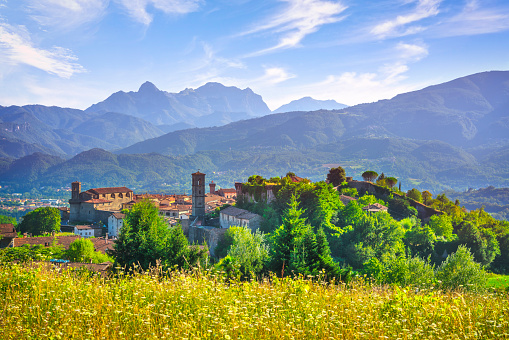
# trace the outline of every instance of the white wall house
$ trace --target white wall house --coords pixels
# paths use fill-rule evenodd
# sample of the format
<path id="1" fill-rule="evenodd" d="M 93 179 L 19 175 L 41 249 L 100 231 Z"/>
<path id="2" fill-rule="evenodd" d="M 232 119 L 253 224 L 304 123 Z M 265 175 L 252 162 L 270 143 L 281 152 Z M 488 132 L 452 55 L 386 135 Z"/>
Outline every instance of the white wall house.
<path id="1" fill-rule="evenodd" d="M 102 232 L 101 227 L 97 227 L 89 225 L 77 225 L 75 226 L 74 227 L 74 234 L 85 238 L 95 237 L 99 237 L 102 236 Z"/>
<path id="2" fill-rule="evenodd" d="M 233 206 L 230 206 L 220 211 L 220 222 L 221 228 L 228 228 L 231 226 L 242 226 L 250 228 L 253 232 L 259 228 L 262 218 L 260 215 L 250 212 L 246 210 L 237 208 Z"/>
<path id="3" fill-rule="evenodd" d="M 112 213 L 108 218 L 108 236 L 113 237 L 118 237 L 121 229 L 123 225 L 123 219 L 125 218 L 125 214 L 119 213 Z"/>

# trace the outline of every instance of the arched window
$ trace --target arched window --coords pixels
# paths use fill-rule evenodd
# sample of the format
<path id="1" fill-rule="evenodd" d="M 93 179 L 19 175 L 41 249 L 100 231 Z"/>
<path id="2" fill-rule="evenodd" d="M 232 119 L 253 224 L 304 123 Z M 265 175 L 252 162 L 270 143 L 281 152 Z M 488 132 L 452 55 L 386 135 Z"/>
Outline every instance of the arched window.
<path id="1" fill-rule="evenodd" d="M 113 192 L 111 195 L 111 198 L 115 198 L 115 194 Z"/>
<path id="2" fill-rule="evenodd" d="M 122 193 L 119 193 L 119 198 L 122 198 L 123 197 Z"/>

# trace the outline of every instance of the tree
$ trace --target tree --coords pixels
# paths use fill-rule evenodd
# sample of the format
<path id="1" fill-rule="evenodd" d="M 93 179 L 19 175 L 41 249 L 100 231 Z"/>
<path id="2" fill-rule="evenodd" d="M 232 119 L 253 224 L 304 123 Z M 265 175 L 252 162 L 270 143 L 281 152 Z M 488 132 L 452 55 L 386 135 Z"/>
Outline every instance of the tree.
<path id="1" fill-rule="evenodd" d="M 406 195 L 408 197 L 418 202 L 422 202 L 423 198 L 421 192 L 418 190 L 414 188 L 410 190 L 409 189 Z"/>
<path id="2" fill-rule="evenodd" d="M 486 274 L 480 263 L 474 262 L 474 257 L 466 246 L 460 245 L 455 253 L 449 256 L 439 267 L 436 272 L 436 277 L 441 283 L 441 287 L 447 289 L 455 289 L 459 287 L 469 290 L 481 290 L 485 287 L 486 279 Z"/>
<path id="3" fill-rule="evenodd" d="M 15 226 L 17 223 L 15 218 L 13 217 L 2 215 L 0 215 L 0 224 L 13 224 Z"/>
<path id="4" fill-rule="evenodd" d="M 70 261 L 77 262 L 89 262 L 93 258 L 95 250 L 92 242 L 88 239 L 82 238 L 83 239 L 78 239 L 74 241 L 69 245 L 69 249 L 66 252 L 66 256 Z"/>
<path id="5" fill-rule="evenodd" d="M 474 221 L 464 221 L 461 226 L 461 228 L 458 233 L 459 241 L 471 250 L 474 257 L 475 261 L 485 266 L 488 266 L 500 252 L 499 244 L 495 235 L 491 229 L 478 227 Z"/>
<path id="6" fill-rule="evenodd" d="M 372 182 L 377 179 L 378 175 L 378 173 L 374 171 L 365 171 L 362 175 L 362 176 L 365 181 L 369 181 Z"/>
<path id="7" fill-rule="evenodd" d="M 338 167 L 336 168 L 332 168 L 330 169 L 328 175 L 327 173 L 327 178 L 328 182 L 332 184 L 335 187 L 339 185 L 345 181 L 346 179 L 346 175 L 345 171 L 342 167 Z"/>
<path id="8" fill-rule="evenodd" d="M 423 201 L 422 202 L 426 205 L 430 205 L 432 202 L 432 194 L 428 191 L 423 191 L 422 193 L 422 197 Z"/>
<path id="9" fill-rule="evenodd" d="M 270 258 L 271 258 L 270 267 L 273 271 L 284 276 L 287 271 L 290 264 L 291 257 L 294 250 L 296 241 L 305 233 L 307 228 L 305 223 L 305 219 L 301 217 L 304 211 L 298 208 L 298 203 L 295 195 L 292 195 L 289 207 L 283 218 L 283 224 L 277 229 L 273 233 L 271 241 Z"/>
<path id="10" fill-rule="evenodd" d="M 118 265 L 128 267 L 138 264 L 144 269 L 155 266 L 158 260 L 163 268 L 169 268 L 175 266 L 182 268 L 187 268 L 194 265 L 206 255 L 207 249 L 190 248 L 180 226 L 169 228 L 164 221 L 158 214 L 158 209 L 147 199 L 135 204 L 131 210 L 126 214 L 123 227 L 118 239 L 115 241 L 113 254 Z"/>
<path id="11" fill-rule="evenodd" d="M 385 180 L 386 182 L 390 189 L 391 188 L 392 188 L 397 184 L 398 180 L 394 177 L 389 177 Z"/>
<path id="12" fill-rule="evenodd" d="M 61 219 L 59 210 L 57 208 L 47 207 L 35 209 L 35 210 L 26 214 L 21 222 L 18 226 L 20 232 L 25 233 L 29 233 L 35 235 L 41 235 L 47 233 L 56 232 L 60 230 Z"/>
<path id="13" fill-rule="evenodd" d="M 436 236 L 441 236 L 449 240 L 452 236 L 453 230 L 452 219 L 446 214 L 440 214 L 438 215 L 433 215 L 427 224 L 434 232 Z"/>
<path id="14" fill-rule="evenodd" d="M 268 259 L 269 254 L 268 247 L 265 242 L 265 235 L 258 230 L 253 234 L 250 229 L 243 227 L 238 227 L 234 226 L 227 232 L 233 236 L 233 241 L 227 255 L 232 259 L 233 264 L 239 268 L 239 270 L 244 278 L 256 278 L 257 275 L 262 272 Z"/>

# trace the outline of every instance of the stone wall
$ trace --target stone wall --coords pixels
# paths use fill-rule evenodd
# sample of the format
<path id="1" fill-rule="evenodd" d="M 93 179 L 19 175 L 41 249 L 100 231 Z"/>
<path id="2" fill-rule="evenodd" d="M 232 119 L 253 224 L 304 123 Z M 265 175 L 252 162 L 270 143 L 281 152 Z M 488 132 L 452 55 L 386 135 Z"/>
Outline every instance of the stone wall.
<path id="1" fill-rule="evenodd" d="M 215 256 L 215 250 L 220 240 L 224 239 L 224 235 L 228 229 L 210 227 L 202 226 L 188 226 L 188 233 L 187 237 L 190 244 L 194 243 L 203 244 L 203 242 L 206 242 L 211 256 Z"/>

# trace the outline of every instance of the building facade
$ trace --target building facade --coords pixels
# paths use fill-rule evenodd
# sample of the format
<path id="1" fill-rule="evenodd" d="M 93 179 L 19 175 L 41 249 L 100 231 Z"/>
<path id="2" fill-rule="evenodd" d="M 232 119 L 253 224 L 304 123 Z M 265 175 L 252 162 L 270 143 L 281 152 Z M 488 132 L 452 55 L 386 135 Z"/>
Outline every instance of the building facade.
<path id="1" fill-rule="evenodd" d="M 69 201 L 70 207 L 70 212 L 69 221 L 80 221 L 97 222 L 101 221 L 105 223 L 112 212 L 116 212 L 121 210 L 123 205 L 133 200 L 133 192 L 130 188 L 122 187 L 96 188 L 81 192 L 81 182 L 72 182 L 72 197 Z"/>
<path id="2" fill-rule="evenodd" d="M 260 227 L 260 224 L 263 218 L 259 215 L 246 210 L 237 208 L 233 206 L 231 206 L 224 209 L 220 211 L 220 224 L 221 228 L 228 228 L 232 226 L 241 226 L 249 228 L 253 232 Z"/>

